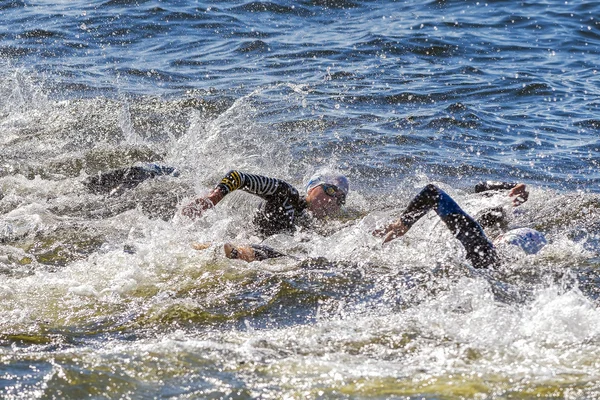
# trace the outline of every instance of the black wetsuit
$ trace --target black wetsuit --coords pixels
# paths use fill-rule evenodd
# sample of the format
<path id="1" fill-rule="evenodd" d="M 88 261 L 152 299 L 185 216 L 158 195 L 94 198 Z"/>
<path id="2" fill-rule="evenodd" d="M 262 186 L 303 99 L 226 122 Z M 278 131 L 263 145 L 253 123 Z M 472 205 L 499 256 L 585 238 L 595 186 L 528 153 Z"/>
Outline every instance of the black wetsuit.
<path id="1" fill-rule="evenodd" d="M 429 211 L 434 210 L 456 238 L 460 241 L 466 251 L 466 257 L 475 268 L 483 268 L 492 266 L 500 261 L 494 246 L 486 236 L 480 223 L 461 209 L 455 201 L 445 192 L 433 184 L 429 184 L 418 194 L 411 201 L 403 213 L 401 219 L 404 225 L 409 228 Z M 478 184 L 475 189 L 475 193 L 501 189 L 511 189 L 517 185 L 510 183 L 501 183 L 487 182 Z M 481 215 L 485 222 L 494 222 L 500 223 L 504 216 L 503 211 L 497 207 L 486 211 Z"/>
<path id="2" fill-rule="evenodd" d="M 268 259 L 283 257 L 287 255 L 276 250 L 268 246 L 264 245 L 250 245 L 254 252 L 254 261 L 262 261 Z M 229 258 L 234 259 L 239 258 L 238 248 L 233 248 L 229 257 Z"/>
<path id="3" fill-rule="evenodd" d="M 434 185 L 427 185 L 410 203 L 401 217 L 404 224 L 409 228 L 430 210 L 434 209 L 453 234 L 462 244 L 467 252 L 466 257 L 475 268 L 482 268 L 491 266 L 498 263 L 499 259 L 495 248 L 486 236 L 480 224 L 460 208 L 456 202 L 446 193 Z M 305 199 L 299 195 L 297 190 L 286 182 L 278 179 L 243 173 L 239 171 L 233 170 L 227 173 L 216 188 L 225 195 L 234 190 L 240 189 L 259 196 L 265 200 L 261 205 L 255 217 L 255 222 L 258 229 L 264 236 L 285 231 L 294 231 L 297 216 L 302 215 L 307 206 Z M 513 188 L 517 184 L 509 183 L 486 182 L 478 184 L 475 189 L 475 193 L 497 190 L 504 190 Z M 504 212 L 499 207 L 483 211 L 482 222 L 497 223 L 505 218 Z M 279 257 L 285 255 L 266 246 L 258 246 L 253 246 L 257 260 Z"/>
<path id="4" fill-rule="evenodd" d="M 265 236 L 283 232 L 293 232 L 299 216 L 303 214 L 307 207 L 306 201 L 293 186 L 283 180 L 257 175 L 245 173 L 236 170 L 232 170 L 227 173 L 216 187 L 224 196 L 235 190 L 242 190 L 256 195 L 264 199 L 254 217 L 254 222 L 259 233 Z"/>
<path id="5" fill-rule="evenodd" d="M 97 194 L 104 194 L 117 195 L 122 193 L 128 189 L 133 189 L 146 180 L 160 176 L 164 176 L 168 175 L 175 176 L 179 175 L 178 171 L 173 167 L 163 166 L 156 164 L 148 163 L 144 165 L 121 168 L 99 173 L 89 177 L 83 182 L 90 192 Z"/>

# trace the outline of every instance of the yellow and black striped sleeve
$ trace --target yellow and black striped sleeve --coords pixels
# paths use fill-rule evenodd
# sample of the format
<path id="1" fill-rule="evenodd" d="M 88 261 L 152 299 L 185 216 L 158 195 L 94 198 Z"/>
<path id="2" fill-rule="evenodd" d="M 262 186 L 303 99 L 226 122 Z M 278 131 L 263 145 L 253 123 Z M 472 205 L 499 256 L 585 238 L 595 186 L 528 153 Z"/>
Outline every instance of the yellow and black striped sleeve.
<path id="1" fill-rule="evenodd" d="M 235 170 L 231 170 L 222 178 L 220 182 L 217 186 L 223 194 L 227 194 L 233 191 L 241 188 L 243 183 L 243 176 L 244 174 L 240 172 Z"/>
<path id="2" fill-rule="evenodd" d="M 295 189 L 286 182 L 276 178 L 272 178 L 259 175 L 245 173 L 237 170 L 231 170 L 225 175 L 217 186 L 224 195 L 236 190 L 240 189 L 259 196 L 263 198 L 268 198 L 275 195 L 286 195 L 289 193 L 297 193 Z"/>
<path id="3" fill-rule="evenodd" d="M 216 187 L 225 195 L 235 190 L 241 190 L 259 196 L 264 200 L 259 207 L 255 216 L 254 221 L 261 233 L 266 236 L 283 231 L 293 230 L 296 216 L 306 208 L 306 202 L 292 185 L 280 179 L 245 173 L 235 170 L 230 170 Z"/>

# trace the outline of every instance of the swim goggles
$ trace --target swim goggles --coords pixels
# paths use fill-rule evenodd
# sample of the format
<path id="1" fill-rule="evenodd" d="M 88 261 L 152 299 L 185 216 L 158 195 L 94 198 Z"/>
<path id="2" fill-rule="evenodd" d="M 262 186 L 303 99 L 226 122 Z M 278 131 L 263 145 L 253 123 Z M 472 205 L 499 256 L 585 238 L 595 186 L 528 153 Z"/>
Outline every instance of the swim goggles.
<path id="1" fill-rule="evenodd" d="M 343 205 L 345 202 L 346 198 L 346 194 L 340 189 L 335 185 L 331 184 L 323 183 L 320 184 L 316 186 L 321 186 L 326 195 L 336 198 L 337 201 L 339 205 Z"/>

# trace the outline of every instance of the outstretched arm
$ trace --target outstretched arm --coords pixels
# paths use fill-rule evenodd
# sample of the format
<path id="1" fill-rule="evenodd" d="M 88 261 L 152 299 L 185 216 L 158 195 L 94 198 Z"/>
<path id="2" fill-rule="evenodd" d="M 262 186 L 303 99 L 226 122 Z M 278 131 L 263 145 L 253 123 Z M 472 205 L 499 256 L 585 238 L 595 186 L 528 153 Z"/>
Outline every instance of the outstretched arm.
<path id="1" fill-rule="evenodd" d="M 481 182 L 475 185 L 475 193 L 481 193 L 489 191 L 505 190 L 509 190 L 509 197 L 513 198 L 513 204 L 515 207 L 520 205 L 524 203 L 528 200 L 529 193 L 525 184 L 524 183 L 504 182 L 487 181 L 485 182 Z"/>
<path id="2" fill-rule="evenodd" d="M 200 197 L 184 207 L 182 211 L 183 215 L 194 218 L 200 216 L 206 210 L 213 207 L 219 202 L 228 194 L 236 190 L 243 190 L 258 196 L 268 201 L 275 199 L 293 197 L 298 198 L 298 193 L 291 185 L 284 181 L 274 178 L 251 174 L 244 173 L 236 170 L 231 170 L 224 176 L 216 187 L 205 197 Z"/>
<path id="3" fill-rule="evenodd" d="M 412 199 L 400 218 L 394 221 L 383 228 L 375 230 L 373 233 L 375 236 L 384 237 L 383 243 L 387 242 L 402 236 L 421 218 L 428 212 L 434 208 L 441 216 L 449 212 L 448 208 L 455 208 L 462 212 L 456 203 L 452 201 L 441 202 L 442 195 L 449 198 L 448 196 L 433 184 L 429 184 L 416 196 Z M 443 207 L 439 210 L 436 209 L 447 204 L 454 205 L 451 207 Z"/>
<path id="4" fill-rule="evenodd" d="M 221 201 L 227 194 L 244 186 L 244 174 L 235 170 L 231 170 L 224 176 L 214 189 L 210 192 L 208 196 L 197 198 L 192 202 L 183 207 L 182 211 L 182 215 L 192 218 L 200 217 L 204 211 L 213 207 Z"/>
<path id="5" fill-rule="evenodd" d="M 373 235 L 384 238 L 382 243 L 386 243 L 392 240 L 400 237 L 404 235 L 410 228 L 405 225 L 402 221 L 402 218 L 400 218 L 382 228 L 376 229 L 373 233 Z"/>
<path id="6" fill-rule="evenodd" d="M 470 216 L 462 210 L 458 204 L 445 192 L 431 183 L 412 199 L 400 218 L 382 229 L 373 232 L 376 236 L 384 236 L 384 243 L 403 235 L 421 218 L 430 210 L 434 210 L 452 233 L 461 243 L 467 252 L 466 256 L 472 263 L 475 268 L 486 267 L 494 264 L 497 260 L 497 255 L 493 245 L 489 241 L 480 225 Z"/>

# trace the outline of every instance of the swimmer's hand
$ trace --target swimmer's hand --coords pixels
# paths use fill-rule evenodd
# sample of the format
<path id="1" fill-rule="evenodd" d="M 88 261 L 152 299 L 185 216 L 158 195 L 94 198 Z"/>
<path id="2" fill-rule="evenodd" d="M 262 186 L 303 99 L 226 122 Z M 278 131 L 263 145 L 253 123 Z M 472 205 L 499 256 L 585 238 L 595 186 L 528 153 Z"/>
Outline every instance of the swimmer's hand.
<path id="1" fill-rule="evenodd" d="M 200 197 L 196 199 L 192 202 L 183 207 L 181 213 L 185 216 L 194 219 L 200 217 L 204 211 L 214 207 L 217 203 L 221 201 L 224 196 L 219 189 L 214 189 L 208 196 L 204 197 Z"/>
<path id="2" fill-rule="evenodd" d="M 515 187 L 511 189 L 509 193 L 509 197 L 513 198 L 512 202 L 515 207 L 520 205 L 524 203 L 528 200 L 529 194 L 529 193 L 525 184 L 524 183 L 520 183 L 515 186 Z"/>
<path id="3" fill-rule="evenodd" d="M 399 237 L 403 236 L 409 229 L 409 228 L 404 225 L 401 219 L 395 221 L 382 228 L 377 229 L 371 233 L 375 236 L 382 237 L 384 238 L 383 243 L 386 243 Z"/>

